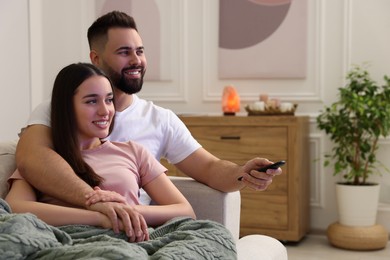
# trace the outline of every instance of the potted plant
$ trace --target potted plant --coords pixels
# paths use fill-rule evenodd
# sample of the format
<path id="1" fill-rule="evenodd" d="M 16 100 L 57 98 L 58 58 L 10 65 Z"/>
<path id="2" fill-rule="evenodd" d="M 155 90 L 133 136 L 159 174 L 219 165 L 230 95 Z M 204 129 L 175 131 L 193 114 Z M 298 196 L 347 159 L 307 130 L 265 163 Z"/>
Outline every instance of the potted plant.
<path id="1" fill-rule="evenodd" d="M 379 184 L 369 182 L 369 177 L 376 174 L 380 174 L 379 167 L 389 171 L 384 165 L 377 160 L 378 143 L 379 139 L 388 136 L 390 132 L 390 80 L 388 76 L 384 76 L 385 83 L 381 86 L 371 79 L 367 69 L 355 65 L 348 73 L 346 86 L 339 89 L 339 99 L 321 112 L 316 119 L 318 128 L 325 131 L 334 145 L 330 153 L 325 155 L 324 166 L 333 166 L 334 175 L 341 175 L 343 180 L 337 184 L 336 192 L 339 203 L 339 223 L 343 225 L 356 226 L 360 225 L 367 226 L 375 224 L 377 208 L 379 199 Z M 347 195 L 352 201 L 344 201 L 345 195 L 341 195 L 344 189 L 358 191 L 352 195 Z M 350 213 L 342 212 L 349 206 L 359 206 Z M 363 209 L 362 206 L 367 206 L 373 210 L 366 219 L 363 214 L 368 213 L 368 209 Z M 374 190 L 374 195 L 366 195 L 363 190 Z M 353 220 L 347 220 L 348 215 Z M 370 197 L 373 201 L 367 201 Z"/>

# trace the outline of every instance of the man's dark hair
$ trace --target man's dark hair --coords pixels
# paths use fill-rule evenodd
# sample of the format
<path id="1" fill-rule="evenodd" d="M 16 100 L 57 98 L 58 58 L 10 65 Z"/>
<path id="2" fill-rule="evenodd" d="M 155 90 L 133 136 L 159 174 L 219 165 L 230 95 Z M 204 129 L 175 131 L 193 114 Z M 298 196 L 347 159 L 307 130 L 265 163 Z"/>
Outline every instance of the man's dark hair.
<path id="1" fill-rule="evenodd" d="M 107 41 L 107 33 L 110 28 L 125 28 L 134 29 L 138 32 L 137 27 L 133 17 L 130 16 L 123 12 L 117 11 L 112 11 L 98 18 L 89 28 L 87 33 L 88 41 L 91 50 L 93 45 L 100 44 L 103 46 Z"/>

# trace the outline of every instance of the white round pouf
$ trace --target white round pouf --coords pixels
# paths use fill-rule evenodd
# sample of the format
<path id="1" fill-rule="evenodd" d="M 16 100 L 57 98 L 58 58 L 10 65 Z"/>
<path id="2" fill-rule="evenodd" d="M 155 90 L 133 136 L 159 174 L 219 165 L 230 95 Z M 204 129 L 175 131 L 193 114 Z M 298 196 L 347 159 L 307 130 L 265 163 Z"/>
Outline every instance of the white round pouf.
<path id="1" fill-rule="evenodd" d="M 276 239 L 268 236 L 262 235 L 250 235 L 240 238 L 236 245 L 237 246 L 238 260 L 246 260 L 250 259 L 253 260 L 257 259 L 268 260 L 288 260 L 286 247 L 279 241 Z"/>

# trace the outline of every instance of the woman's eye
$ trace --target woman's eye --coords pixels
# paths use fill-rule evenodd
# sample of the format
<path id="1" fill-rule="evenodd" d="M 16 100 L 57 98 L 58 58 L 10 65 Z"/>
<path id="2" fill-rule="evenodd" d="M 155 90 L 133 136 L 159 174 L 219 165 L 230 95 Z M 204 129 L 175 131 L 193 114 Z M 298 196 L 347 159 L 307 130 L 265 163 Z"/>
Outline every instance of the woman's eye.
<path id="1" fill-rule="evenodd" d="M 113 103 L 113 98 L 110 98 L 106 100 L 106 103 L 110 104 Z"/>
<path id="2" fill-rule="evenodd" d="M 85 102 L 87 103 L 85 104 L 96 104 L 96 100 L 89 100 Z"/>

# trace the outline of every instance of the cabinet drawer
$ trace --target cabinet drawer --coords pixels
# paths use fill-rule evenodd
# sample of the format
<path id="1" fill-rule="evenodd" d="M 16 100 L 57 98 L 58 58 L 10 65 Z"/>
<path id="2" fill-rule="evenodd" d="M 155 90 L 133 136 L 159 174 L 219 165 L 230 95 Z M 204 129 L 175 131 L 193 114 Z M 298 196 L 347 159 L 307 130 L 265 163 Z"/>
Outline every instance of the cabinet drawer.
<path id="1" fill-rule="evenodd" d="M 241 229 L 245 228 L 254 230 L 259 229 L 263 229 L 284 230 L 288 229 L 288 202 L 286 196 L 274 196 L 269 193 L 265 193 L 261 194 L 261 192 L 255 191 L 248 189 L 242 189 L 241 192 L 241 200 L 246 202 L 241 205 Z"/>
<path id="2" fill-rule="evenodd" d="M 242 160 L 246 161 L 248 158 L 261 157 L 269 158 L 271 160 L 287 160 L 287 136 L 288 132 L 286 127 L 263 127 L 249 126 L 245 127 L 237 126 L 222 127 L 192 126 L 188 128 L 192 134 L 205 149 L 220 158 L 228 160 Z"/>

